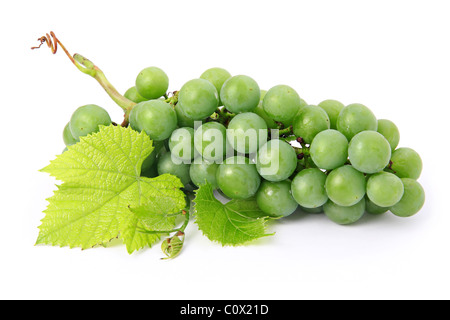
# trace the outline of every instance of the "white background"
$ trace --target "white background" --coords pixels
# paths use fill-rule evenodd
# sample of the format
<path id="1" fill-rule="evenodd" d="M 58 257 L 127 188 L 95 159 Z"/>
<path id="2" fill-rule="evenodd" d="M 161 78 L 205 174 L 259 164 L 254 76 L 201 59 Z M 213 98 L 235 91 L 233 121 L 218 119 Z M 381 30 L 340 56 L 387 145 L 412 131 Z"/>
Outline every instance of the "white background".
<path id="1" fill-rule="evenodd" d="M 450 299 L 450 222 L 448 209 L 449 185 L 449 155 L 450 25 L 448 1 L 282 1 L 79 1 L 74 2 L 56 1 L 4 1 L 0 4 L 1 56 L 1 107 L 0 298 L 6 299 Z M 205 238 L 193 223 L 188 227 L 184 252 L 175 260 L 162 262 L 159 246 L 129 256 L 123 245 L 85 250 L 34 245 L 43 211 L 56 182 L 46 174 L 37 172 L 64 149 L 61 133 L 72 112 L 81 105 L 92 103 L 105 107 L 117 122 L 121 122 L 121 112 L 93 79 L 79 72 L 61 52 L 54 56 L 44 47 L 37 51 L 30 51 L 37 38 L 50 30 L 54 31 L 71 53 L 80 53 L 94 61 L 121 92 L 132 86 L 139 71 L 145 67 L 155 65 L 166 71 L 170 79 L 170 90 L 176 90 L 208 68 L 219 65 L 232 73 L 252 76 L 264 90 L 278 84 L 290 84 L 311 105 L 332 97 L 346 104 L 360 102 L 371 108 L 378 118 L 389 118 L 397 124 L 401 132 L 401 146 L 412 147 L 421 154 L 425 166 L 420 181 L 426 191 L 427 201 L 419 214 L 409 219 L 398 218 L 389 213 L 381 217 L 365 217 L 353 226 L 337 226 L 321 215 L 295 215 L 273 224 L 269 229 L 277 234 L 244 247 L 222 247 Z"/>

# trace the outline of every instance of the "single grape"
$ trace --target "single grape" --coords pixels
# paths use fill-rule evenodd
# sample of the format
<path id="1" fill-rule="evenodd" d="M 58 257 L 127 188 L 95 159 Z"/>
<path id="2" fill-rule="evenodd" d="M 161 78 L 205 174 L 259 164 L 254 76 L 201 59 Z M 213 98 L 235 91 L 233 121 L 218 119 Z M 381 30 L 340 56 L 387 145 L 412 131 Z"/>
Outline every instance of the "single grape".
<path id="1" fill-rule="evenodd" d="M 80 140 L 74 138 L 70 130 L 70 126 L 69 123 L 67 123 L 63 131 L 63 140 L 66 146 L 70 146 L 75 144 Z"/>
<path id="2" fill-rule="evenodd" d="M 185 186 L 191 181 L 189 172 L 190 170 L 190 165 L 182 163 L 178 164 L 173 161 L 171 152 L 167 152 L 160 157 L 157 164 L 157 170 L 159 175 L 166 174 L 171 174 L 176 176 L 180 179 L 182 184 Z"/>
<path id="3" fill-rule="evenodd" d="M 204 79 L 194 79 L 185 83 L 179 91 L 178 99 L 178 103 L 180 106 L 182 112 L 188 117 L 195 120 L 201 120 L 205 119 L 215 112 L 219 104 L 219 97 L 216 89 L 212 83 Z"/>
<path id="4" fill-rule="evenodd" d="M 203 159 L 198 163 L 195 161 L 191 164 L 190 169 L 190 177 L 193 183 L 197 186 L 199 186 L 205 183 L 209 183 L 213 189 L 217 189 L 218 187 L 216 176 L 219 164 Z"/>
<path id="5" fill-rule="evenodd" d="M 230 122 L 227 131 L 227 137 L 228 141 L 233 148 L 235 150 L 243 154 L 255 153 L 259 148 L 267 142 L 268 134 L 267 125 L 263 118 L 254 113 L 247 112 L 236 115 Z"/>
<path id="6" fill-rule="evenodd" d="M 256 166 L 259 173 L 266 180 L 275 182 L 285 180 L 291 176 L 297 167 L 297 157 L 295 152 L 291 145 L 281 140 L 274 139 L 269 141 L 258 150 Z"/>
<path id="7" fill-rule="evenodd" d="M 177 126 L 177 117 L 175 112 L 171 105 L 161 100 L 152 100 L 138 103 L 132 110 L 129 117 L 130 126 L 135 130 L 140 132 L 145 131 L 153 141 L 159 141 L 168 139 Z"/>
<path id="8" fill-rule="evenodd" d="M 379 118 L 378 123 L 377 131 L 384 136 L 389 143 L 391 147 L 391 149 L 393 152 L 398 145 L 400 139 L 400 135 L 398 127 L 391 121 L 386 119 L 380 119 Z"/>
<path id="9" fill-rule="evenodd" d="M 226 70 L 222 68 L 214 67 L 216 68 L 211 68 L 205 71 L 200 77 L 201 78 L 210 81 L 215 87 L 218 93 L 219 97 L 219 106 L 223 105 L 220 99 L 220 95 L 221 89 L 226 80 L 230 79 L 231 78 L 231 74 Z"/>
<path id="10" fill-rule="evenodd" d="M 174 108 L 175 112 L 176 112 L 178 125 L 180 127 L 189 127 L 194 128 L 194 124 L 195 120 L 190 118 L 185 115 L 181 109 L 180 104 L 177 103 Z"/>
<path id="11" fill-rule="evenodd" d="M 221 89 L 220 93 L 220 97 L 223 104 L 230 112 L 237 113 L 250 112 L 254 110 L 257 106 L 260 100 L 260 89 L 256 81 L 248 76 L 242 75 L 238 75 L 232 77 L 225 81 Z"/>
<path id="12" fill-rule="evenodd" d="M 323 208 L 326 215 L 330 220 L 338 224 L 342 225 L 346 225 L 354 223 L 360 219 L 364 215 L 365 209 L 365 198 L 353 205 L 349 206 L 342 206 L 338 205 L 330 200 L 324 204 Z"/>
<path id="13" fill-rule="evenodd" d="M 378 206 L 375 204 L 366 196 L 365 199 L 366 203 L 365 204 L 365 211 L 370 214 L 375 215 L 379 215 L 384 213 L 388 211 L 390 209 L 388 208 Z"/>
<path id="14" fill-rule="evenodd" d="M 276 122 L 271 118 L 270 118 L 264 110 L 262 105 L 262 101 L 267 91 L 263 90 L 261 90 L 261 97 L 258 106 L 252 111 L 258 115 L 262 118 L 263 118 L 266 123 L 268 128 L 271 129 L 276 129 L 278 126 Z"/>
<path id="15" fill-rule="evenodd" d="M 296 136 L 301 137 L 307 144 L 311 143 L 314 137 L 320 132 L 325 130 L 330 129 L 330 122 L 329 118 L 327 114 L 322 108 L 315 106 L 308 105 L 301 108 L 299 112 L 295 117 L 293 121 L 293 131 Z"/>
<path id="16" fill-rule="evenodd" d="M 80 136 L 85 136 L 89 134 L 94 133 L 99 131 L 99 126 L 102 125 L 106 126 L 111 125 L 112 121 L 107 111 L 99 106 L 93 104 L 89 104 L 78 108 L 72 115 L 69 125 L 72 136 L 75 140 L 79 140 Z"/>
<path id="17" fill-rule="evenodd" d="M 254 164 L 252 164 L 248 158 L 240 156 L 235 156 L 226 159 L 219 167 L 216 174 L 217 183 L 221 191 L 228 197 L 232 199 L 246 199 L 255 195 L 261 183 L 261 179 Z"/>
<path id="18" fill-rule="evenodd" d="M 217 122 L 207 122 L 201 126 L 195 131 L 194 138 L 194 145 L 197 152 L 205 159 L 214 162 L 221 162 L 225 156 L 227 147 L 226 130 L 225 126 Z"/>
<path id="19" fill-rule="evenodd" d="M 418 153 L 414 150 L 410 148 L 397 148 L 392 154 L 391 160 L 392 162 L 391 168 L 399 178 L 405 178 L 418 179 L 422 171 L 422 162 L 421 158 Z"/>
<path id="20" fill-rule="evenodd" d="M 310 146 L 310 154 L 313 161 L 318 168 L 329 170 L 337 168 L 345 164 L 348 156 L 348 142 L 345 136 L 338 131 L 331 129 L 325 130 L 317 134 L 314 138 Z"/>
<path id="21" fill-rule="evenodd" d="M 137 91 L 136 87 L 134 86 L 130 88 L 125 92 L 124 97 L 136 103 L 139 103 L 145 101 L 149 100 L 145 98 L 140 95 Z"/>
<path id="22" fill-rule="evenodd" d="M 356 204 L 364 197 L 366 190 L 366 180 L 363 174 L 352 167 L 353 166 L 345 165 L 330 172 L 325 182 L 325 186 L 328 197 L 335 203 L 340 206 L 351 206 Z"/>
<path id="23" fill-rule="evenodd" d="M 425 200 L 425 195 L 424 190 L 420 184 L 416 180 L 408 178 L 401 178 L 404 186 L 404 192 L 403 196 L 399 202 L 390 208 L 390 211 L 395 215 L 402 217 L 409 217 L 415 215 L 421 209 L 424 204 Z"/>
<path id="24" fill-rule="evenodd" d="M 379 133 L 375 131 L 364 131 L 355 135 L 349 143 L 348 150 L 349 160 L 354 168 L 364 173 L 374 173 L 382 171 L 389 163 L 391 156 L 391 149 L 387 140 Z"/>
<path id="25" fill-rule="evenodd" d="M 330 128 L 332 129 L 336 129 L 336 122 L 340 112 L 345 106 L 340 102 L 335 100 L 330 99 L 322 101 L 318 105 L 318 106 L 325 110 L 330 120 Z"/>
<path id="26" fill-rule="evenodd" d="M 401 179 L 393 174 L 386 172 L 380 172 L 371 176 L 367 181 L 367 196 L 372 202 L 378 206 L 383 207 L 390 207 L 396 204 L 402 197 L 404 191 L 404 187 Z"/>
<path id="27" fill-rule="evenodd" d="M 272 216 L 280 216 L 285 217 L 293 213 L 297 209 L 298 205 L 294 199 L 291 194 L 291 183 L 288 179 L 283 181 L 277 182 L 263 181 L 259 189 L 256 194 L 256 200 L 259 208 L 265 213 Z"/>
<path id="28" fill-rule="evenodd" d="M 327 178 L 326 174 L 319 169 L 315 168 L 311 168 L 300 171 L 295 177 L 292 182 L 291 190 L 294 198 L 297 203 L 304 208 L 316 208 L 322 206 L 328 199 L 328 197 L 325 188 L 325 182 Z"/>
<path id="29" fill-rule="evenodd" d="M 268 90 L 264 98 L 262 103 L 264 111 L 270 116 L 273 120 L 285 123 L 292 122 L 294 117 L 296 116 L 300 108 L 301 104 L 301 100 L 297 92 L 292 88 L 286 85 L 277 85 Z"/>
<path id="30" fill-rule="evenodd" d="M 376 131 L 377 129 L 377 120 L 375 116 L 370 109 L 365 106 L 361 104 L 350 104 L 342 109 L 338 117 L 336 122 L 336 126 L 337 130 L 343 133 L 349 141 L 353 138 L 353 136 L 360 132 L 369 130 Z"/>
<path id="31" fill-rule="evenodd" d="M 152 99 L 156 99 L 166 94 L 169 84 L 169 80 L 167 75 L 164 71 L 157 67 L 149 67 L 142 70 L 138 75 L 136 79 L 135 86 L 139 95 L 148 100 Z"/>

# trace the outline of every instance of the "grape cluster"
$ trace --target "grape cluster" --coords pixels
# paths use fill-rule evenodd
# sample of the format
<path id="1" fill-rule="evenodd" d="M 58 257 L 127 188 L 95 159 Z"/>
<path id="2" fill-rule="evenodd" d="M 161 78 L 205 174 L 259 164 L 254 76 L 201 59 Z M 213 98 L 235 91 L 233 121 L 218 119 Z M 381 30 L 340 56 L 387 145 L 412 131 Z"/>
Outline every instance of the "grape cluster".
<path id="1" fill-rule="evenodd" d="M 421 157 L 412 148 L 397 148 L 400 137 L 398 127 L 391 120 L 377 119 L 371 110 L 362 104 L 345 105 L 335 100 L 325 100 L 316 105 L 308 105 L 294 89 L 286 85 L 277 85 L 267 91 L 261 90 L 255 80 L 245 75 L 233 75 L 221 68 L 209 68 L 198 78 L 186 82 L 179 91 L 168 94 L 169 80 L 164 71 L 156 67 L 149 67 L 140 72 L 134 85 L 123 96 L 137 104 L 129 112 L 127 125 L 140 132 L 145 131 L 154 142 L 155 149 L 149 157 L 143 161 L 141 174 L 149 178 L 168 173 L 178 176 L 186 188 L 196 188 L 206 182 L 229 199 L 246 199 L 254 197 L 262 212 L 272 216 L 288 216 L 300 207 L 303 211 L 314 213 L 324 212 L 329 219 L 339 224 L 350 224 L 360 219 L 364 213 L 379 214 L 389 211 L 400 217 L 408 217 L 417 213 L 424 204 L 424 190 L 417 181 L 422 171 Z M 74 144 L 82 136 L 98 131 L 100 125 L 111 125 L 111 119 L 105 110 L 95 105 L 87 105 L 76 110 L 64 130 L 64 141 L 67 146 Z"/>

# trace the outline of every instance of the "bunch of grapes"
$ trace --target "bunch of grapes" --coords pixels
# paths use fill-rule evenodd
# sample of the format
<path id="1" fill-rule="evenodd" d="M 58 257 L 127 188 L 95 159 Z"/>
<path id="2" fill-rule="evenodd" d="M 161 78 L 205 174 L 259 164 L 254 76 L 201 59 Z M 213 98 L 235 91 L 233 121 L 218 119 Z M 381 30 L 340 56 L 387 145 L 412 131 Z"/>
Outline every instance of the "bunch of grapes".
<path id="1" fill-rule="evenodd" d="M 194 189 L 206 182 L 228 199 L 247 199 L 255 196 L 259 208 L 268 215 L 285 217 L 296 211 L 299 206 L 305 212 L 317 213 L 324 212 L 329 219 L 339 224 L 350 224 L 360 219 L 364 213 L 379 214 L 389 211 L 400 217 L 408 217 L 417 213 L 424 204 L 424 190 L 417 181 L 421 173 L 422 163 L 420 156 L 412 148 L 397 148 L 400 137 L 398 128 L 392 121 L 383 119 L 378 120 L 370 109 L 361 104 L 344 105 L 336 100 L 325 100 L 316 105 L 307 104 L 294 89 L 286 85 L 277 85 L 267 91 L 261 90 L 256 81 L 249 76 L 241 75 L 233 76 L 222 68 L 210 68 L 197 78 L 186 82 L 179 91 L 168 93 L 169 81 L 165 72 L 157 67 L 149 67 L 139 72 L 134 86 L 125 92 L 124 97 L 135 104 L 132 108 L 128 107 L 123 125 L 147 134 L 154 142 L 155 149 L 142 165 L 142 176 L 153 177 L 168 173 L 179 177 L 186 190 Z M 64 143 L 69 146 L 79 141 L 79 137 L 98 131 L 99 125 L 111 125 L 111 118 L 103 108 L 95 105 L 86 105 L 76 110 L 64 130 Z"/>

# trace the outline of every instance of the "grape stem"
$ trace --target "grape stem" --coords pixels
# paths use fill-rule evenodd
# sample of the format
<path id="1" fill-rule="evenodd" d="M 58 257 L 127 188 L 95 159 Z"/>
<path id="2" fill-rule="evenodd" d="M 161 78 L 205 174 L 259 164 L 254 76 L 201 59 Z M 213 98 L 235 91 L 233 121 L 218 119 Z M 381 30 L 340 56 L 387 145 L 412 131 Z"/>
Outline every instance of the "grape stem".
<path id="1" fill-rule="evenodd" d="M 290 127 L 279 130 L 279 135 L 280 137 L 285 136 L 289 136 L 293 134 L 293 128 L 292 126 L 288 126 Z"/>
<path id="2" fill-rule="evenodd" d="M 128 125 L 128 120 L 129 114 L 136 103 L 126 98 L 117 91 L 114 86 L 110 83 L 101 69 L 100 69 L 93 63 L 90 60 L 79 54 L 74 54 L 73 57 L 56 36 L 52 30 L 49 35 L 48 33 L 44 36 L 39 38 L 40 44 L 39 46 L 30 48 L 33 49 L 31 50 L 40 48 L 45 42 L 54 55 L 57 53 L 58 44 L 64 51 L 73 64 L 82 72 L 94 78 L 103 88 L 113 101 L 123 109 L 125 113 L 125 118 L 122 126 Z"/>
<path id="3" fill-rule="evenodd" d="M 231 113 L 224 107 L 222 108 L 218 108 L 215 113 L 216 113 L 218 117 L 217 121 L 227 126 L 231 120 L 233 118 L 237 115 L 233 113 Z"/>

